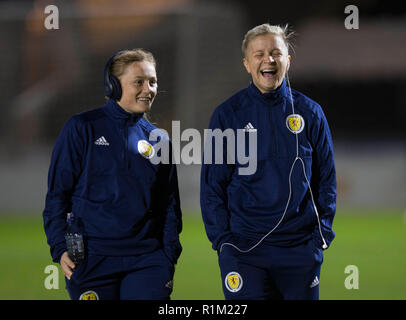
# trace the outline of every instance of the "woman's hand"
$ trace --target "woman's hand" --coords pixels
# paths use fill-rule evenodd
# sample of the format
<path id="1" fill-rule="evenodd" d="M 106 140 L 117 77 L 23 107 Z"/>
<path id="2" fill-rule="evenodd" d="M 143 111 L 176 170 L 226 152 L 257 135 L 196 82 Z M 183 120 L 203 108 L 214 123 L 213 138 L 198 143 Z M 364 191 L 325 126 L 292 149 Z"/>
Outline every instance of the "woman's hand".
<path id="1" fill-rule="evenodd" d="M 69 257 L 67 251 L 65 251 L 62 255 L 60 261 L 61 268 L 65 276 L 69 281 L 71 277 L 74 270 L 76 266 Z"/>

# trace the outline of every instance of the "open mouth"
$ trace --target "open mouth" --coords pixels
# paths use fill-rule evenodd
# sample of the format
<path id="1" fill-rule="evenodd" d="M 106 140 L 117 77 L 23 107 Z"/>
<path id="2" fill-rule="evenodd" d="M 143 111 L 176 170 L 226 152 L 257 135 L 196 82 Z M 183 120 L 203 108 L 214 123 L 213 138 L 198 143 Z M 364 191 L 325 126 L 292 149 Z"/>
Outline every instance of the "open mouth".
<path id="1" fill-rule="evenodd" d="M 148 97 L 139 97 L 138 99 L 137 97 L 137 102 L 138 102 L 149 103 L 147 104 L 151 103 L 152 99 Z"/>
<path id="2" fill-rule="evenodd" d="M 275 69 L 265 69 L 260 71 L 261 75 L 265 78 L 274 78 L 275 74 L 276 76 L 277 70 Z"/>

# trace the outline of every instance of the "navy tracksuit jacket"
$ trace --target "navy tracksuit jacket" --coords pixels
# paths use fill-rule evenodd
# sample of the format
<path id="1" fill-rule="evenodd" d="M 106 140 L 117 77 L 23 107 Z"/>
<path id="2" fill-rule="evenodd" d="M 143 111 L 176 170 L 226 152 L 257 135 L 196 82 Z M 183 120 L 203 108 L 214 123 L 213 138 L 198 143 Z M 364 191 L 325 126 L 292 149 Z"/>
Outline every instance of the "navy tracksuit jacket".
<path id="1" fill-rule="evenodd" d="M 48 192 L 46 196 L 46 205 L 43 212 L 44 226 L 53 261 L 58 262 L 66 247 L 64 236 L 66 229 L 66 213 L 71 212 L 81 220 L 88 253 L 92 255 L 107 256 L 132 256 L 145 254 L 161 248 L 172 263 L 176 263 L 182 249 L 179 240 L 182 225 L 176 168 L 174 164 L 153 164 L 141 154 L 138 145 L 140 140 L 146 140 L 152 145 L 157 142 L 149 141 L 149 133 L 156 128 L 142 117 L 142 114 L 130 114 L 123 110 L 115 101 L 111 99 L 102 107 L 73 116 L 64 126 L 53 150 L 48 179 Z"/>
<path id="2" fill-rule="evenodd" d="M 201 210 L 207 234 L 214 250 L 219 250 L 223 242 L 231 243 L 246 251 L 278 224 L 285 209 L 289 194 L 289 173 L 296 156 L 296 136 L 288 129 L 287 119 L 292 113 L 288 87 L 285 80 L 278 89 L 263 95 L 252 82 L 249 87 L 240 91 L 216 108 L 211 118 L 209 128 L 225 130 L 230 128 L 235 130 L 249 127 L 257 132 L 257 171 L 251 175 L 239 175 L 237 169 L 243 166 L 237 162 L 233 164 L 227 164 L 225 158 L 223 164 L 203 164 L 201 174 Z M 331 134 L 324 113 L 319 105 L 304 95 L 292 89 L 295 113 L 301 115 L 304 121 L 303 131 L 298 133 L 299 155 L 304 161 L 307 176 L 310 182 L 320 218 L 321 232 L 328 246 L 335 236 L 332 225 L 336 207 L 336 178 Z M 316 215 L 313 208 L 310 194 L 301 163 L 297 161 L 292 172 L 292 196 L 284 218 L 280 224 L 262 243 L 277 248 L 290 248 L 305 243 L 311 238 L 315 248 L 321 248 L 323 244 Z M 232 247 L 222 247 L 230 251 Z"/>

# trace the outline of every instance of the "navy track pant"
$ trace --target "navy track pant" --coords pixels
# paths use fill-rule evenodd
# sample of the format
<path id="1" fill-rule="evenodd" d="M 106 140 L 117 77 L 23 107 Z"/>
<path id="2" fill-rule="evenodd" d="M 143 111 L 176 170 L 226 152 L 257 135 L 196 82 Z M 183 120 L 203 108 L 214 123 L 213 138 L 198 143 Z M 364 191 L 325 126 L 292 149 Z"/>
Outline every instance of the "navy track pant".
<path id="1" fill-rule="evenodd" d="M 174 267 L 162 250 L 158 250 L 151 253 L 136 256 L 116 257 L 112 257 L 89 255 L 84 262 L 78 265 L 72 275 L 70 280 L 66 279 L 66 288 L 72 300 L 137 300 L 169 300 L 172 289 L 172 284 L 174 272 Z"/>
<path id="2" fill-rule="evenodd" d="M 321 248 L 318 248 L 314 240 L 311 239 L 304 243 L 293 247 L 279 247 L 267 245 L 262 243 L 248 253 L 242 253 L 233 247 L 226 245 L 219 254 L 219 261 L 224 295 L 227 300 L 237 300 L 241 299 L 256 300 L 317 300 L 319 297 L 319 288 L 320 270 L 323 259 L 323 253 Z"/>

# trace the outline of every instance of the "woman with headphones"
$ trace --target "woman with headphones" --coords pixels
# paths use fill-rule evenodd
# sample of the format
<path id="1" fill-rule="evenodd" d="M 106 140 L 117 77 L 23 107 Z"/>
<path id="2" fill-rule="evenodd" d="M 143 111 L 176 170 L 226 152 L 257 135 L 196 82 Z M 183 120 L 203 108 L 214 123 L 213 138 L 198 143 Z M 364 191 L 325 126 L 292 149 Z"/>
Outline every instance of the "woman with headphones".
<path id="1" fill-rule="evenodd" d="M 150 110 L 157 92 L 156 62 L 152 54 L 142 49 L 119 51 L 109 59 L 105 68 L 104 91 L 109 100 L 104 106 L 75 115 L 64 125 L 54 148 L 49 171 L 46 204 L 43 214 L 45 232 L 54 262 L 59 262 L 66 277 L 66 287 L 72 299 L 170 299 L 175 265 L 182 249 L 179 238 L 182 227 L 180 204 L 176 168 L 175 164 L 154 163 L 150 160 L 155 156 L 154 145 L 157 141 L 149 141 L 151 131 L 157 129 L 143 117 Z"/>

